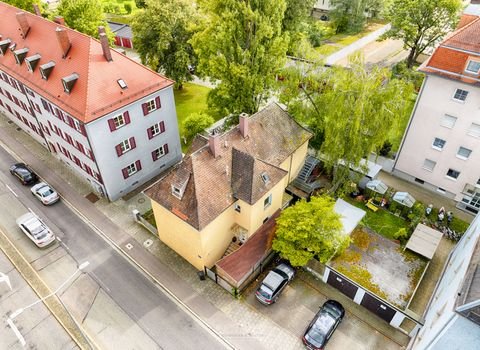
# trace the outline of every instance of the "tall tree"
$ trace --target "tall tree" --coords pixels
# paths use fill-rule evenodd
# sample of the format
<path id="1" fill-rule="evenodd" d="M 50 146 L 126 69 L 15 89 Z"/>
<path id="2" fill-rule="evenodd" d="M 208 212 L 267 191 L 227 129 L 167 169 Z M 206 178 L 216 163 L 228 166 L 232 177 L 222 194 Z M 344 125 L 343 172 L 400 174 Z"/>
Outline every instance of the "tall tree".
<path id="1" fill-rule="evenodd" d="M 331 4 L 334 8 L 329 12 L 335 26 L 337 33 L 346 32 L 358 32 L 362 30 L 365 25 L 366 21 L 366 16 L 367 0 L 332 0 Z"/>
<path id="2" fill-rule="evenodd" d="M 208 99 L 209 106 L 216 113 L 223 115 L 242 112 L 253 113 L 257 111 L 260 105 L 268 96 L 269 91 L 275 80 L 275 73 L 284 65 L 288 41 L 287 36 L 282 30 L 282 22 L 286 6 L 284 0 L 198 0 L 198 6 L 204 17 L 191 41 L 198 56 L 198 71 L 218 81 L 217 87 L 210 91 Z"/>
<path id="3" fill-rule="evenodd" d="M 350 242 L 349 236 L 342 234 L 342 224 L 340 220 L 340 215 L 334 212 L 334 200 L 326 196 L 320 197 L 312 197 L 310 202 L 302 201 L 297 202 L 294 206 L 289 207 L 283 211 L 276 221 L 277 225 L 275 238 L 273 242 L 272 246 L 275 251 L 279 252 L 281 257 L 288 260 L 294 266 L 305 266 L 313 257 L 317 257 L 320 262 L 324 263 L 347 248 Z"/>
<path id="4" fill-rule="evenodd" d="M 34 11 L 33 4 L 39 4 L 40 7 L 40 1 L 38 0 L 5 0 L 4 2 L 16 7 L 33 13 Z"/>
<path id="5" fill-rule="evenodd" d="M 312 68 L 312 70 L 302 73 L 294 72 L 289 74 L 286 79 L 288 84 L 281 96 L 281 100 L 288 104 L 289 112 L 297 118 L 300 122 L 308 125 L 316 134 L 313 145 L 317 147 L 328 168 L 335 168 L 332 191 L 343 188 L 349 175 L 349 168 L 361 168 L 362 159 L 381 147 L 388 137 L 389 132 L 393 129 L 399 127 L 402 118 L 408 118 L 409 110 L 408 100 L 413 92 L 412 84 L 398 79 L 392 79 L 390 70 L 375 67 L 366 70 L 362 58 L 358 55 L 351 58 L 349 70 L 342 67 L 334 67 L 327 69 Z M 337 166 L 340 159 L 346 166 Z"/>
<path id="6" fill-rule="evenodd" d="M 195 59 L 192 47 L 189 41 L 192 35 L 188 28 L 190 21 L 193 21 L 194 13 L 191 2 L 187 0 L 147 0 L 145 8 L 135 13 L 132 22 L 132 28 L 134 35 L 134 45 L 143 63 L 155 71 L 161 70 L 170 78 L 175 80 L 178 88 L 182 88 L 184 82 L 193 79 L 188 70 L 188 65 L 194 63 Z"/>
<path id="7" fill-rule="evenodd" d="M 104 26 L 110 38 L 112 36 L 104 16 L 103 10 L 101 2 L 94 0 L 61 0 L 56 12 L 63 17 L 66 23 L 69 27 L 90 36 L 98 38 L 98 26 Z"/>
<path id="8" fill-rule="evenodd" d="M 407 59 L 407 67 L 411 68 L 419 55 L 429 47 L 434 45 L 455 27 L 459 12 L 462 7 L 462 0 L 393 0 L 387 10 L 386 17 L 392 24 L 392 28 L 385 36 L 403 40 L 405 48 L 411 50 Z"/>

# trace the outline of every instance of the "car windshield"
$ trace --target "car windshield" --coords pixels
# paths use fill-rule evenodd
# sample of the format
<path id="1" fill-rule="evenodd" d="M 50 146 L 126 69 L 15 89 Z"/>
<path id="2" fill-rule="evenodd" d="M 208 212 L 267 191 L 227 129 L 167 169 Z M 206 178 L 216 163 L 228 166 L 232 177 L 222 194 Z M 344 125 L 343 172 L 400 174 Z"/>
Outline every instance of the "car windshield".
<path id="1" fill-rule="evenodd" d="M 38 220 L 30 220 L 28 223 L 28 229 L 31 233 L 36 239 L 41 239 L 47 236 L 48 231 L 46 227 Z"/>
<path id="2" fill-rule="evenodd" d="M 273 291 L 269 288 L 263 284 L 262 284 L 259 289 L 258 292 L 259 290 L 260 295 L 267 299 L 270 299 L 273 293 Z"/>
<path id="3" fill-rule="evenodd" d="M 309 339 L 316 347 L 318 347 L 323 344 L 327 335 L 335 324 L 335 320 L 330 314 L 325 311 L 322 311 L 317 319 L 308 333 Z"/>
<path id="4" fill-rule="evenodd" d="M 30 171 L 28 169 L 19 167 L 17 168 L 16 169 L 16 170 L 18 173 L 26 176 L 26 175 L 30 175 Z"/>
<path id="5" fill-rule="evenodd" d="M 46 185 L 46 186 L 41 187 L 38 192 L 39 192 L 42 197 L 46 197 L 54 193 L 54 192 L 50 187 Z"/>

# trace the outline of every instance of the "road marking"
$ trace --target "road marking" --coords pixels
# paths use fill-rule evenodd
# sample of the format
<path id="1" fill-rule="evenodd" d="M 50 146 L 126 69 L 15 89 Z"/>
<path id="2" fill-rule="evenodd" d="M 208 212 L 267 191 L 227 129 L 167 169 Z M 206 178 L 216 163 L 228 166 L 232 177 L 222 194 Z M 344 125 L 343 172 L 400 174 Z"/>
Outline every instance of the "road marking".
<path id="1" fill-rule="evenodd" d="M 11 191 L 13 195 L 18 198 L 18 195 L 14 192 L 12 188 L 10 188 L 8 184 L 5 184 L 5 186 L 9 189 L 10 193 Z"/>

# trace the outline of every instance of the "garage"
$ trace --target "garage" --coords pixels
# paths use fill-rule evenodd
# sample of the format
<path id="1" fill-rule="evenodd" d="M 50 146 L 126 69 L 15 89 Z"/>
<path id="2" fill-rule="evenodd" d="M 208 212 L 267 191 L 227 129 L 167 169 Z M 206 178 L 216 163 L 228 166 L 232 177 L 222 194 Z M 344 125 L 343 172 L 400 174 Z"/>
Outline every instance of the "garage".
<path id="1" fill-rule="evenodd" d="M 332 270 L 331 269 L 328 278 L 327 283 L 334 287 L 353 300 L 358 290 L 358 287 L 345 278 L 343 276 L 339 275 Z"/>
<path id="2" fill-rule="evenodd" d="M 366 292 L 360 304 L 370 311 L 374 313 L 387 322 L 390 323 L 394 316 L 397 311 L 389 306 L 389 305 L 382 302 L 378 299 L 372 296 Z"/>

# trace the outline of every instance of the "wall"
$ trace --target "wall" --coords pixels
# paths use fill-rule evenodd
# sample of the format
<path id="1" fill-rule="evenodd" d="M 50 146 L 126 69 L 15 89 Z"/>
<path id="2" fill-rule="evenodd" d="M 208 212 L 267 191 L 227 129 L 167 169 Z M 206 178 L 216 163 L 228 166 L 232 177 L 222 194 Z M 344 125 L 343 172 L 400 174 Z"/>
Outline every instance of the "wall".
<path id="1" fill-rule="evenodd" d="M 290 182 L 292 182 L 297 176 L 303 166 L 307 154 L 308 146 L 308 141 L 307 141 L 299 147 L 296 151 L 291 154 L 285 161 L 281 163 L 279 167 L 290 173 L 285 179 L 284 188 L 286 188 Z"/>
<path id="2" fill-rule="evenodd" d="M 480 91 L 477 87 L 457 81 L 451 80 L 429 75 L 426 79 L 408 130 L 395 166 L 394 173 L 403 172 L 447 191 L 455 194 L 455 200 L 459 201 L 464 197 L 461 193 L 466 183 L 475 184 L 480 177 L 480 172 L 476 166 L 480 161 L 480 139 L 466 134 L 472 122 L 480 123 L 478 116 L 478 102 L 480 98 Z M 455 125 L 452 129 L 440 125 L 441 119 L 446 113 L 458 118 Z M 464 103 L 453 100 L 453 96 L 457 88 L 470 91 Z M 473 150 L 468 160 L 459 159 L 456 154 L 460 146 Z M 441 152 L 431 147 L 435 136 L 447 141 Z M 437 162 L 433 172 L 422 168 L 425 158 Z M 445 177 L 449 168 L 461 171 L 460 176 L 455 180 Z"/>

